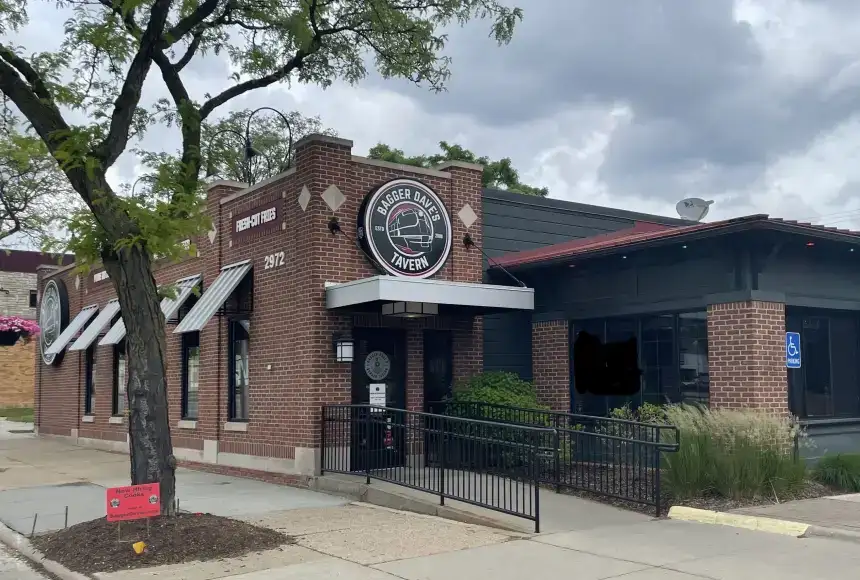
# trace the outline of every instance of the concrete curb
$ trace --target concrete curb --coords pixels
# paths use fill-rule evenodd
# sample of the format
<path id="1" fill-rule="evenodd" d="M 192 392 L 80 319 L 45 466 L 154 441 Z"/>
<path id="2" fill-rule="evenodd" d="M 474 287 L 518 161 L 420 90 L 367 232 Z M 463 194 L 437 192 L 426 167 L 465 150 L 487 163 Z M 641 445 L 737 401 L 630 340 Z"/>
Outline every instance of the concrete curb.
<path id="1" fill-rule="evenodd" d="M 48 559 L 40 552 L 34 548 L 27 538 L 4 525 L 0 522 L 0 541 L 16 552 L 62 580 L 91 580 L 91 576 L 86 576 L 68 569 L 56 562 Z"/>
<path id="2" fill-rule="evenodd" d="M 395 510 L 433 516 L 468 524 L 473 524 L 521 534 L 529 532 L 522 527 L 518 527 L 513 523 L 509 523 L 454 508 L 418 498 L 391 492 L 364 483 L 325 477 L 311 477 L 308 483 L 308 488 L 313 490 L 349 498 L 355 501 L 370 504 Z M 534 524 L 523 520 L 523 527 Z"/>
<path id="3" fill-rule="evenodd" d="M 671 506 L 668 515 L 670 519 L 708 524 L 722 525 L 795 537 L 804 537 L 812 526 L 808 524 L 764 517 L 713 511 L 680 506 Z"/>
<path id="4" fill-rule="evenodd" d="M 820 537 L 852 542 L 856 543 L 860 543 L 860 532 L 855 532 L 850 530 L 846 530 L 810 525 L 806 532 L 802 537 L 806 538 L 813 537 Z"/>

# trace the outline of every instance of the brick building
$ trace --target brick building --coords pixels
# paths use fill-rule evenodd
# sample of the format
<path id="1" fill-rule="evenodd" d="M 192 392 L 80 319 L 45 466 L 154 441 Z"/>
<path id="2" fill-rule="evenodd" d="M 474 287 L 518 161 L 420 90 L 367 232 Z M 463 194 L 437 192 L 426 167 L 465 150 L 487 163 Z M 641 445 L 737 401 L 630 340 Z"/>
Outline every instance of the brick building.
<path id="1" fill-rule="evenodd" d="M 253 188 L 230 182 L 212 182 L 206 195 L 214 230 L 194 242 L 198 254 L 179 263 L 161 265 L 156 272 L 158 284 L 176 284 L 179 293 L 161 303 L 168 325 L 169 399 L 175 454 L 182 460 L 285 473 L 311 473 L 318 467 L 320 408 L 323 403 L 368 403 L 371 384 L 384 395 L 386 405 L 423 411 L 425 399 L 444 396 L 452 381 L 482 371 L 482 314 L 506 310 L 531 311 L 534 293 L 528 288 L 482 284 L 481 223 L 481 166 L 453 163 L 427 171 L 352 156 L 350 141 L 314 135 L 296 144 L 296 167 Z M 127 449 L 124 330 L 111 281 L 98 269 L 84 278 L 72 268 L 41 271 L 43 338 L 36 366 L 36 422 L 39 433 L 75 437 L 82 444 Z"/>
<path id="2" fill-rule="evenodd" d="M 178 458 L 234 468 L 308 474 L 318 469 L 321 404 L 372 401 L 416 411 L 446 395 L 455 381 L 482 370 L 509 370 L 535 383 L 543 400 L 557 409 L 601 415 L 625 403 L 687 401 L 800 415 L 830 451 L 855 446 L 860 434 L 860 300 L 860 273 L 854 261 L 858 234 L 755 216 L 705 224 L 481 188 L 481 167 L 454 162 L 430 171 L 352 156 L 350 141 L 313 135 L 296 144 L 296 167 L 259 185 L 213 182 L 207 192 L 214 229 L 194 242 L 198 254 L 179 263 L 157 265 L 158 284 L 178 284 L 178 295 L 161 303 L 168 323 L 168 391 L 174 444 Z M 39 433 L 77 438 L 80 443 L 126 449 L 124 331 L 110 281 L 99 270 L 84 278 L 71 269 L 45 268 L 40 274 L 44 335 L 36 366 L 36 420 Z M 642 388 L 628 396 L 579 393 L 573 357 L 582 330 L 608 344 L 633 340 Z M 786 369 L 786 331 L 799 332 L 804 363 L 797 369 Z"/>
<path id="3" fill-rule="evenodd" d="M 11 250 L 0 249 L 0 315 L 20 317 L 36 321 L 37 289 L 37 268 L 42 264 L 69 264 L 74 260 L 70 255 L 61 260 L 56 256 L 33 251 Z M 0 379 L 0 407 L 28 407 L 33 405 L 33 359 L 35 351 L 33 342 L 27 343 L 20 342 L 13 346 L 0 346 L 0 367 L 3 373 Z"/>

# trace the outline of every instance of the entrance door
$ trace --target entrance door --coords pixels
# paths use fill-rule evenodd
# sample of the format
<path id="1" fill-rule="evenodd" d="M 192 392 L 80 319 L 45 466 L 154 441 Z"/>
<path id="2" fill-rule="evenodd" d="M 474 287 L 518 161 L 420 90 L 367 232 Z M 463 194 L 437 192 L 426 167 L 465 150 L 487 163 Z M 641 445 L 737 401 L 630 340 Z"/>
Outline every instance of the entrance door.
<path id="1" fill-rule="evenodd" d="M 397 467 L 403 464 L 405 457 L 404 414 L 390 412 L 385 409 L 405 409 L 406 349 L 405 331 L 395 329 L 371 328 L 358 328 L 353 331 L 355 343 L 355 356 L 352 369 L 352 403 L 359 405 L 374 405 L 370 412 L 362 408 L 355 410 L 352 433 L 351 462 L 353 471 L 375 470 Z"/>
<path id="2" fill-rule="evenodd" d="M 429 413 L 443 412 L 443 409 L 435 409 L 433 404 L 443 401 L 452 394 L 453 370 L 452 360 L 453 356 L 453 342 L 451 332 L 440 330 L 425 330 L 423 339 L 424 369 L 423 375 L 424 383 L 424 396 L 425 408 Z"/>

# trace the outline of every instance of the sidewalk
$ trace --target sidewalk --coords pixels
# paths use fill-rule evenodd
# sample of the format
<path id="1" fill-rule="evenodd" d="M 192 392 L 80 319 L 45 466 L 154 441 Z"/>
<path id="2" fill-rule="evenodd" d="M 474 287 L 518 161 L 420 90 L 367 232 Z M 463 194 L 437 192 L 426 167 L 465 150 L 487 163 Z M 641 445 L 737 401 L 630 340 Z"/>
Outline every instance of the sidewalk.
<path id="1" fill-rule="evenodd" d="M 852 535 L 856 534 L 860 542 L 860 494 L 848 494 L 821 498 L 795 501 L 772 505 L 732 510 L 732 513 L 768 517 L 813 525 L 826 530 L 845 531 Z"/>
<path id="2" fill-rule="evenodd" d="M 174 580 L 331 580 L 471 580 L 482 577 L 504 580 L 575 577 L 579 580 L 757 580 L 774 576 L 784 580 L 843 580 L 847 570 L 860 569 L 860 551 L 855 544 L 819 538 L 796 538 L 726 527 L 655 519 L 584 500 L 543 494 L 545 533 L 538 535 L 518 533 L 356 503 L 320 493 L 197 472 L 182 471 L 178 485 L 199 490 L 180 501 L 206 501 L 206 510 L 282 531 L 296 538 L 296 544 L 234 559 L 191 563 L 95 575 L 100 580 L 139 580 L 163 578 Z M 128 478 L 126 457 L 28 436 L 0 437 L 0 508 L 14 510 L 15 494 L 40 494 L 40 506 L 69 504 L 71 490 Z M 0 580 L 39 580 L 41 576 L 21 567 L 20 572 L 13 557 L 0 554 Z M 838 505 L 858 506 L 857 500 L 829 499 Z M 46 477 L 55 485 L 43 485 Z"/>

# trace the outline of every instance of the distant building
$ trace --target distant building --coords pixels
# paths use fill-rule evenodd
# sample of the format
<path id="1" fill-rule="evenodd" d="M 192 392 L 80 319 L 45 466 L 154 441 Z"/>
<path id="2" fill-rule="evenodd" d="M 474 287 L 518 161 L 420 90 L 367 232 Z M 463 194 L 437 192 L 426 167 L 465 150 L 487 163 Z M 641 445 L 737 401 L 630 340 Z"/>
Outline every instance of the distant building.
<path id="1" fill-rule="evenodd" d="M 21 317 L 36 320 L 38 299 L 36 270 L 41 265 L 67 265 L 73 263 L 74 259 L 73 255 L 65 255 L 61 261 L 59 256 L 33 251 L 5 250 L 0 249 L 0 315 Z M 0 379 L 0 408 L 14 406 L 33 406 L 34 372 L 33 360 L 35 340 L 28 344 L 20 343 L 13 347 L 0 347 L 0 368 L 2 372 Z"/>

